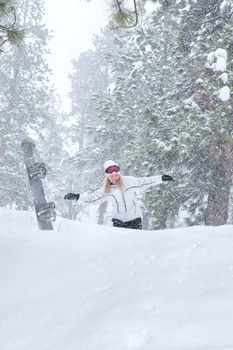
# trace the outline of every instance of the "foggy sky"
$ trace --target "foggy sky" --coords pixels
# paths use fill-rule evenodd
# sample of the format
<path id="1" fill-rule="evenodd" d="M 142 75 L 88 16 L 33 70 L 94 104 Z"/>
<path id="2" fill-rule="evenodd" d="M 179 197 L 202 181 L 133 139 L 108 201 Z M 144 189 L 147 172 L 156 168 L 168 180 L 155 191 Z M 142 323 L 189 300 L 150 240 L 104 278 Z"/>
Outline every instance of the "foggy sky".
<path id="1" fill-rule="evenodd" d="M 48 62 L 53 71 L 53 82 L 59 93 L 62 97 L 63 107 L 64 109 L 68 108 L 67 103 L 68 103 L 66 95 L 69 91 L 70 86 L 67 76 L 70 71 L 71 73 L 71 61 L 74 57 L 76 60 L 81 52 L 91 48 L 92 44 L 91 42 L 93 33 L 99 33 L 101 27 L 105 25 L 109 16 L 108 0 L 93 0 L 88 3 L 81 0 L 68 0 L 59 2 L 59 7 L 56 0 L 45 0 L 45 22 L 48 29 L 53 32 L 53 39 L 50 40 L 49 45 L 51 54 L 48 58 Z"/>

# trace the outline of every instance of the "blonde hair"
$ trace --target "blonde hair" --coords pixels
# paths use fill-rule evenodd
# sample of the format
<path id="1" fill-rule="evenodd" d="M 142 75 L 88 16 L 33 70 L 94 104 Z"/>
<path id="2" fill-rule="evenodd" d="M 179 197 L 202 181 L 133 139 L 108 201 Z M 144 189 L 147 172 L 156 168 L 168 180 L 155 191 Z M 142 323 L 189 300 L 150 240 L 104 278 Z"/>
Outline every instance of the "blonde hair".
<path id="1" fill-rule="evenodd" d="M 106 194 L 110 193 L 111 188 L 111 184 L 108 177 L 105 177 L 103 184 L 103 190 L 104 194 Z M 119 173 L 119 178 L 116 184 L 116 185 L 119 189 L 123 189 L 124 185 L 122 176 Z"/>

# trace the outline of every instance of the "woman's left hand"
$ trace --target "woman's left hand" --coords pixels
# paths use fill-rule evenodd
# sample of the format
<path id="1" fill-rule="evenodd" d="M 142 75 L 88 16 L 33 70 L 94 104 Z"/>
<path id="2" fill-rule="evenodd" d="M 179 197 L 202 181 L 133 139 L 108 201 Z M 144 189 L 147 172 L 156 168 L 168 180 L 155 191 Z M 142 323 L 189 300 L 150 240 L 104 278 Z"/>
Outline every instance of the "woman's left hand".
<path id="1" fill-rule="evenodd" d="M 173 181 L 173 180 L 172 176 L 164 174 L 162 176 L 162 181 Z"/>

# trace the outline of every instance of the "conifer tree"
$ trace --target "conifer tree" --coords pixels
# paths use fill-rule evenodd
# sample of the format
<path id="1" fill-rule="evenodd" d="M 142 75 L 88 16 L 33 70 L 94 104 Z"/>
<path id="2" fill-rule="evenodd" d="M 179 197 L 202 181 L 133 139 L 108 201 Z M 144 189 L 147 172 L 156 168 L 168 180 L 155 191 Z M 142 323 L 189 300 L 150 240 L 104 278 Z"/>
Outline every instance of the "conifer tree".
<path id="1" fill-rule="evenodd" d="M 159 228 L 173 226 L 181 208 L 186 211 L 186 223 L 190 225 L 203 223 L 216 225 L 226 223 L 232 174 L 231 143 L 232 107 L 230 101 L 223 101 L 219 98 L 220 82 L 218 74 L 205 68 L 206 58 L 209 52 L 214 51 L 219 47 L 225 48 L 231 58 L 231 10 L 225 1 L 205 1 L 199 0 L 194 2 L 175 1 L 158 1 L 159 6 L 155 12 L 133 31 L 116 32 L 114 40 L 115 48 L 107 55 L 111 69 L 112 89 L 104 91 L 101 97 L 95 99 L 100 123 L 93 129 L 90 146 L 94 148 L 98 145 L 98 150 L 93 157 L 99 164 L 103 153 L 106 158 L 111 158 L 113 148 L 115 158 L 126 172 L 140 176 L 166 172 L 173 173 L 175 180 L 173 186 L 154 189 L 148 193 L 144 200 L 150 220 L 150 228 Z M 218 215 L 210 208 L 218 208 Z M 229 59 L 229 74 L 231 64 Z"/>
<path id="2" fill-rule="evenodd" d="M 17 203 L 21 205 L 28 202 L 28 188 L 22 156 L 21 147 L 21 142 L 28 133 L 31 135 L 39 135 L 46 126 L 46 121 L 49 116 L 50 90 L 48 82 L 48 66 L 45 60 L 45 54 L 47 51 L 46 44 L 49 36 L 47 30 L 43 24 L 43 0 L 35 2 L 31 0 L 17 0 L 16 5 L 19 10 L 17 15 L 20 23 L 25 33 L 25 39 L 19 45 L 5 52 L 1 59 L 0 73 L 1 91 L 1 105 L 0 109 L 1 125 L 0 135 L 2 148 L 1 159 L 1 175 L 0 186 L 2 195 L 1 199 L 4 204 Z"/>
<path id="3" fill-rule="evenodd" d="M 0 54 L 4 52 L 4 47 L 8 41 L 11 44 L 16 44 L 20 42 L 22 40 L 23 36 L 23 31 L 18 28 L 17 25 L 17 15 L 15 7 L 13 6 L 11 1 L 9 0 L 1 0 L 0 5 Z"/>

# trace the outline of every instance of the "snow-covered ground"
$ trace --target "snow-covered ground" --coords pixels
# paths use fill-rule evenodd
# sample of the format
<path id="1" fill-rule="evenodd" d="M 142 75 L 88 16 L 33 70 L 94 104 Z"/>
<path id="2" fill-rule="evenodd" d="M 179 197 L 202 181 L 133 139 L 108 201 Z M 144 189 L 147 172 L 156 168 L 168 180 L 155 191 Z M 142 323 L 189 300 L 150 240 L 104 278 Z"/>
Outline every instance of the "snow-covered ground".
<path id="1" fill-rule="evenodd" d="M 136 231 L 68 221 L 63 219 L 58 219 L 54 231 L 38 231 L 33 213 L 1 209 L 0 214 L 1 229 L 0 238 L 0 350 L 124 350 L 131 349 L 154 350 L 191 350 L 195 349 L 208 350 L 233 350 L 233 227 L 197 227 L 158 231 Z"/>

